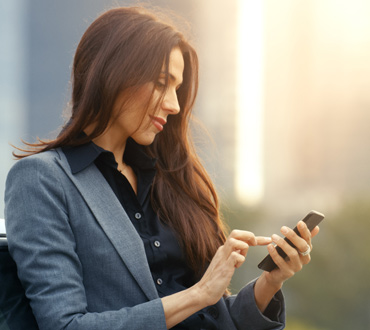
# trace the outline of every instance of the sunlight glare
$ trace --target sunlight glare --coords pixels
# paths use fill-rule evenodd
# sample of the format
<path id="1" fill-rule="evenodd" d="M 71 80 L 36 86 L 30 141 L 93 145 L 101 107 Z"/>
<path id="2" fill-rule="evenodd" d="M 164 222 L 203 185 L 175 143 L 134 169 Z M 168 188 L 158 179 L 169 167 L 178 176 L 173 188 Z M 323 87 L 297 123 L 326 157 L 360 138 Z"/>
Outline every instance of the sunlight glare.
<path id="1" fill-rule="evenodd" d="M 261 1 L 245 0 L 239 0 L 239 23 L 238 30 L 239 36 L 238 40 L 239 44 L 238 55 L 238 91 L 236 132 L 237 136 L 236 158 L 236 193 L 239 200 L 244 203 L 249 204 L 256 204 L 261 200 L 263 193 L 262 144 L 262 113 L 263 103 L 262 99 L 263 57 L 263 6 Z"/>

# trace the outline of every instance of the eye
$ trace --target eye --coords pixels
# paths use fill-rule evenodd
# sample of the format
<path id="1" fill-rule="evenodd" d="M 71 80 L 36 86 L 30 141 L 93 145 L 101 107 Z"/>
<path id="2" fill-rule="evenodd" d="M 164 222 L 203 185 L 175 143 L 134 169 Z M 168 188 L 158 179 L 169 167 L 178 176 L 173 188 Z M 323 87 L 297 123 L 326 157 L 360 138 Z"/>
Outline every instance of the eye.
<path id="1" fill-rule="evenodd" d="M 158 80 L 155 84 L 157 89 L 162 90 L 164 90 L 166 87 L 166 85 L 164 81 L 162 80 Z"/>

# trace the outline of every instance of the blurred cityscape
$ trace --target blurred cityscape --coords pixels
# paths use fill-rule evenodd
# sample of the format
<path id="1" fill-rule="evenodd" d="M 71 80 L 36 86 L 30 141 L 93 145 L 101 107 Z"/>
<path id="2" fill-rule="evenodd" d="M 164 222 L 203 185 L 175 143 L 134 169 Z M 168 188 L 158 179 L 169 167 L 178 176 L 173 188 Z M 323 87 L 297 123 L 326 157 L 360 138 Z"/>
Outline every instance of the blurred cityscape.
<path id="1" fill-rule="evenodd" d="M 269 231 L 259 234 L 269 235 L 285 223 L 292 226 L 312 208 L 326 214 L 327 219 L 317 240 L 324 252 L 330 242 L 333 253 L 339 252 L 333 247 L 344 243 L 336 236 L 325 236 L 324 232 L 346 223 L 349 219 L 352 225 L 346 234 L 355 240 L 347 244 L 364 246 L 359 253 L 368 247 L 350 230 L 360 225 L 363 233 L 369 234 L 370 156 L 368 145 L 370 134 L 370 2 L 366 0 L 339 1 L 335 0 L 239 0 L 192 0 L 182 1 L 158 0 L 151 3 L 158 7 L 170 9 L 185 18 L 190 24 L 190 34 L 200 57 L 200 90 L 194 113 L 209 133 L 205 138 L 194 125 L 195 141 L 204 162 L 218 188 L 230 227 L 238 226 L 253 231 Z M 2 0 L 0 4 L 0 155 L 0 218 L 3 218 L 3 200 L 6 175 L 13 162 L 11 143 L 21 147 L 21 138 L 31 142 L 38 138 L 53 138 L 64 121 L 61 113 L 67 108 L 70 95 L 69 80 L 74 51 L 84 31 L 99 13 L 115 5 L 135 5 L 139 1 L 77 0 L 52 1 L 48 0 Z M 361 321 L 350 329 L 370 329 L 370 299 L 361 300 L 362 313 L 336 323 L 335 319 L 342 316 L 332 311 L 324 316 L 309 316 L 306 327 L 293 322 L 294 317 L 305 319 L 296 306 L 307 306 L 287 302 L 289 311 L 293 314 L 290 330 L 348 329 L 355 318 Z M 242 180 L 246 173 L 259 178 L 255 199 L 252 191 L 245 195 L 239 192 L 249 183 Z M 261 52 L 258 63 L 254 62 L 242 70 L 239 57 L 241 48 L 246 49 L 246 55 Z M 252 95 L 240 85 L 241 76 L 256 82 L 256 92 Z M 237 115 L 246 111 L 261 113 L 255 122 L 239 120 Z M 244 145 L 258 141 L 259 150 L 240 156 Z M 302 271 L 302 281 L 295 282 L 297 292 L 305 285 L 316 286 Z M 238 138 L 243 130 L 251 131 L 257 140 L 241 142 Z M 262 24 L 247 31 L 242 29 L 246 17 Z M 246 268 L 242 276 L 237 277 L 233 284 L 237 290 L 249 272 Z M 242 45 L 245 36 L 258 36 L 261 31 L 261 36 L 257 41 Z M 334 293 L 328 304 L 340 298 L 341 285 Z M 287 297 L 293 297 L 302 302 L 297 293 L 290 291 L 287 283 Z M 243 10 L 245 3 L 258 4 L 258 13 L 251 4 L 245 15 Z M 256 99 L 256 103 L 240 102 L 244 95 Z M 329 276 L 330 270 L 320 275 L 317 268 L 313 268 L 318 279 Z M 369 297 L 370 290 L 369 285 L 361 287 L 362 295 Z M 258 173 L 248 171 L 257 159 L 259 164 Z M 325 256 L 322 250 L 317 258 L 325 268 Z M 367 257 L 361 265 L 365 273 L 369 262 Z M 348 203 L 356 212 L 342 211 Z M 307 298 L 317 299 L 312 292 L 305 292 Z M 265 254 L 265 250 L 253 257 L 256 261 Z M 253 68 L 259 69 L 259 79 L 255 79 Z M 343 250 L 344 254 L 350 259 L 351 250 Z M 308 301 L 314 314 L 315 301 Z M 352 269 L 341 269 L 353 274 L 357 271 Z M 259 275 L 256 270 L 250 272 L 250 276 Z"/>

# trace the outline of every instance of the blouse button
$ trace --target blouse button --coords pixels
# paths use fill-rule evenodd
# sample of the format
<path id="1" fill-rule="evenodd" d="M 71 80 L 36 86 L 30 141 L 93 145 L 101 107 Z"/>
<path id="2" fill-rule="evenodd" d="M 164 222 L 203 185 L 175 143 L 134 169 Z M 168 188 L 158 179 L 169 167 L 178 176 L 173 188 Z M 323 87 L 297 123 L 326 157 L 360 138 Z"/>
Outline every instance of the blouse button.
<path id="1" fill-rule="evenodd" d="M 217 319 L 219 315 L 219 312 L 217 308 L 218 307 L 212 306 L 208 308 L 207 311 L 214 319 Z"/>
<path id="2" fill-rule="evenodd" d="M 139 220 L 140 220 L 142 216 L 141 215 L 140 213 L 136 213 L 135 216 L 136 219 Z"/>
<path id="3" fill-rule="evenodd" d="M 154 243 L 155 247 L 159 248 L 161 244 L 159 241 L 155 241 Z"/>
<path id="4" fill-rule="evenodd" d="M 156 282 L 157 282 L 158 285 L 162 285 L 163 281 L 161 278 L 158 278 Z"/>

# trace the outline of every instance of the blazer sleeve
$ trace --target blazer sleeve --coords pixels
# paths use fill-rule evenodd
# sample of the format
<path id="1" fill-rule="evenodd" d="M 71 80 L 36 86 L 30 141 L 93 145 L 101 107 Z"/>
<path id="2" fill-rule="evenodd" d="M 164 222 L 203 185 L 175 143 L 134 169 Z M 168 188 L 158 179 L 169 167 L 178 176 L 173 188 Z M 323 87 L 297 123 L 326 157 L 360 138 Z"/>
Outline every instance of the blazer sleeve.
<path id="1" fill-rule="evenodd" d="M 279 330 L 285 328 L 285 309 L 284 298 L 281 289 L 277 292 L 266 309 L 265 313 L 261 313 L 256 304 L 254 296 L 254 286 L 256 279 L 247 284 L 237 295 L 233 295 L 224 299 L 231 318 L 235 326 L 239 330 L 245 330 L 249 329 L 260 330 Z"/>
<path id="2" fill-rule="evenodd" d="M 162 303 L 159 298 L 131 307 L 126 307 L 116 310 L 94 313 L 88 312 L 85 290 L 83 280 L 82 267 L 76 252 L 76 243 L 72 229 L 69 223 L 65 194 L 62 182 L 61 170 L 56 162 L 55 158 L 45 159 L 36 155 L 27 157 L 17 162 L 10 171 L 7 178 L 5 196 L 5 214 L 9 248 L 10 252 L 18 267 L 18 275 L 24 287 L 39 326 L 40 330 L 56 330 L 60 329 L 73 330 L 98 330 L 147 329 L 149 324 L 152 330 L 161 330 L 166 329 L 165 318 Z"/>

